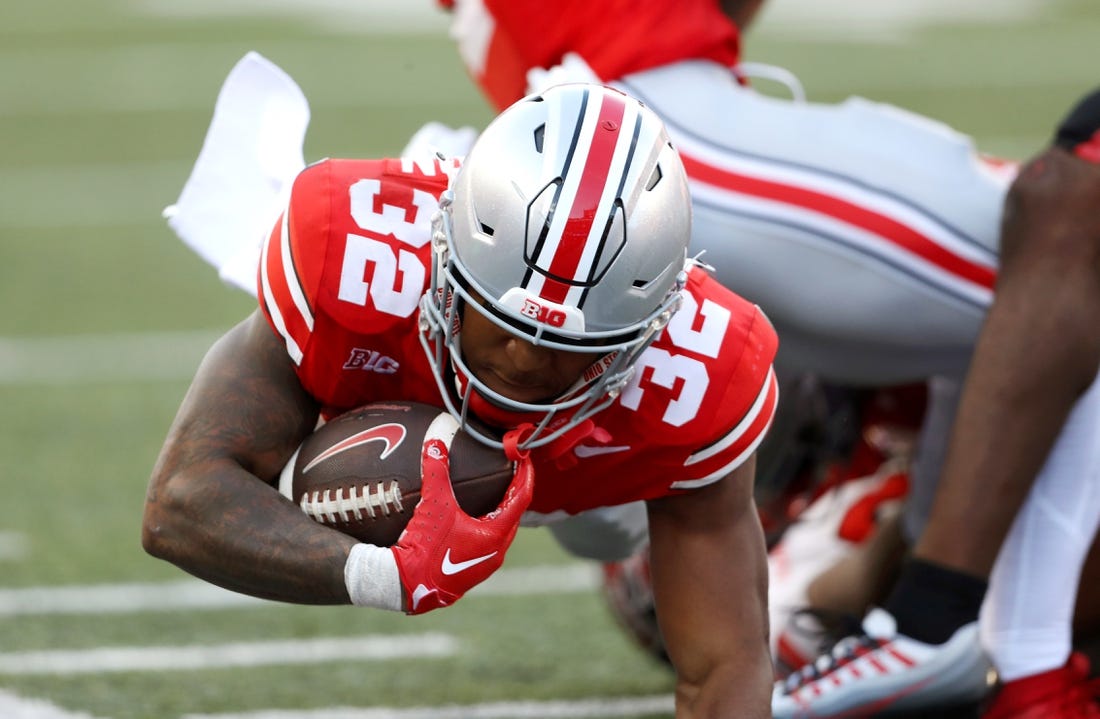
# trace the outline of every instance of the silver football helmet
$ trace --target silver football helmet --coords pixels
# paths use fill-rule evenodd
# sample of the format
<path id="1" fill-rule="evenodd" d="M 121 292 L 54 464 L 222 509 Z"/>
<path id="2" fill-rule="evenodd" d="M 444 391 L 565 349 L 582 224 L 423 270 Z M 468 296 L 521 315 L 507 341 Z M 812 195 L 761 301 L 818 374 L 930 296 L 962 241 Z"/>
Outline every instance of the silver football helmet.
<path id="1" fill-rule="evenodd" d="M 537 426 L 522 446 L 535 447 L 553 441 L 612 403 L 633 374 L 635 362 L 677 311 L 686 277 L 691 211 L 686 173 L 660 119 L 640 102 L 613 89 L 593 84 L 568 84 L 527 97 L 504 111 L 486 128 L 464 160 L 433 221 L 433 263 L 431 285 L 420 305 L 420 337 L 448 408 L 469 433 L 491 446 L 502 446 L 496 437 L 469 422 L 471 414 L 499 427 L 531 422 Z M 533 344 L 561 350 L 602 354 L 565 394 L 544 403 L 519 402 L 497 393 L 476 378 L 463 362 L 459 342 L 462 311 L 474 311 Z M 501 421 L 502 411 L 513 419 Z"/>

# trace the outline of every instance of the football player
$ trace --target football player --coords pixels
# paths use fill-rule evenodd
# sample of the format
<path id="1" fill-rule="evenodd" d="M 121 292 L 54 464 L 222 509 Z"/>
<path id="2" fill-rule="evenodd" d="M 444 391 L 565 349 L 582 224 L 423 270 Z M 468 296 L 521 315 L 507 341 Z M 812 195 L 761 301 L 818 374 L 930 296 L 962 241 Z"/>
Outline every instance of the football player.
<path id="1" fill-rule="evenodd" d="M 929 386 L 929 408 L 903 523 L 906 536 L 916 538 L 930 504 L 962 378 L 992 294 L 998 259 L 998 228 L 1005 192 L 1016 168 L 1010 164 L 989 161 L 974 150 L 971 140 L 943 125 L 899 109 L 854 98 L 837 106 L 782 100 L 756 92 L 740 68 L 740 34 L 762 3 L 707 0 L 609 3 L 458 0 L 452 4 L 452 34 L 470 74 L 494 104 L 509 103 L 531 87 L 577 78 L 604 81 L 637 97 L 662 117 L 685 162 L 694 203 L 692 249 L 714 267 L 722 282 L 763 307 L 783 339 L 775 362 L 782 382 L 809 372 L 835 384 L 882 386 L 937 380 Z M 643 542 L 642 511 L 557 525 L 558 535 L 571 550 L 619 553 Z M 609 529 L 602 540 L 588 540 L 592 524 L 604 518 Z"/>
<path id="2" fill-rule="evenodd" d="M 838 382 L 885 384 L 935 378 L 903 525 L 914 552 L 884 610 L 868 616 L 867 632 L 841 645 L 839 652 L 870 653 L 887 671 L 851 672 L 848 659 L 824 658 L 775 691 L 777 716 L 864 713 L 902 696 L 911 707 L 979 697 L 985 690 L 985 663 L 976 649 L 979 611 L 997 552 L 1006 536 L 984 618 L 984 642 L 1006 684 L 991 715 L 1070 716 L 1059 712 L 1096 712 L 1087 691 L 1062 692 L 1062 686 L 1084 687 L 1079 662 L 1069 660 L 1069 616 L 1082 557 L 1090 544 L 1100 510 L 1087 484 L 1098 462 L 1080 444 L 1100 424 L 1089 407 L 1100 400 L 1090 388 L 1100 357 L 1100 327 L 1091 319 L 1100 305 L 1100 236 L 1095 229 L 1098 102 L 1095 94 L 1064 123 L 1057 146 L 1040 154 L 1006 194 L 1019 168 L 977 156 L 969 140 L 927 119 L 855 98 L 834 107 L 773 99 L 754 92 L 739 68 L 739 33 L 759 8 L 760 1 L 623 2 L 454 0 L 452 34 L 472 76 L 497 105 L 524 91 L 526 81 L 551 82 L 587 75 L 629 91 L 662 116 L 686 163 L 696 209 L 692 248 L 704 250 L 722 282 L 764 307 L 783 339 L 776 363 L 778 370 L 809 371 Z M 962 381 L 973 355 L 974 363 L 946 467 L 944 461 Z M 922 532 L 937 483 L 943 485 L 927 533 Z M 900 643 L 907 659 L 883 661 Z M 571 547 L 608 545 L 572 538 Z M 617 516 L 607 523 L 619 532 L 627 523 Z M 1007 194 L 1009 215 L 1000 229 Z"/>
<path id="3" fill-rule="evenodd" d="M 418 613 L 451 604 L 500 565 L 521 517 L 534 525 L 602 506 L 646 502 L 653 580 L 669 655 L 676 668 L 678 717 L 768 717 L 772 675 L 767 645 L 766 568 L 763 534 L 752 501 L 754 453 L 776 410 L 775 332 L 757 307 L 720 286 L 687 252 L 692 210 L 684 168 L 658 117 L 635 99 L 599 85 L 571 84 L 520 100 L 491 123 L 464 160 L 326 160 L 307 167 L 295 180 L 285 209 L 262 248 L 257 285 L 259 308 L 214 345 L 198 370 L 153 470 L 145 506 L 143 541 L 146 550 L 204 579 L 236 591 L 288 602 L 361 605 Z M 309 519 L 272 486 L 284 465 L 320 418 L 375 400 L 411 400 L 446 408 L 461 428 L 519 461 L 520 469 L 498 512 L 473 522 L 443 496 L 432 510 L 421 503 L 395 547 L 365 545 Z M 473 569 L 446 572 L 430 560 L 451 548 L 471 556 L 493 556 Z M 438 441 L 423 456 L 425 475 L 446 473 Z M 423 512 L 443 509 L 443 521 L 426 522 Z M 388 361 L 363 363 L 366 353 Z"/>

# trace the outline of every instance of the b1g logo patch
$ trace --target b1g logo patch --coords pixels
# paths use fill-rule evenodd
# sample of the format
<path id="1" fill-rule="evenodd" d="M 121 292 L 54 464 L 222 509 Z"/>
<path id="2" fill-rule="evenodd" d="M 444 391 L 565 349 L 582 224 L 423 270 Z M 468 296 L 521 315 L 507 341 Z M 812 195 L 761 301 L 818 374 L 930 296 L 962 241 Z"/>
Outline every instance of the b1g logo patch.
<path id="1" fill-rule="evenodd" d="M 557 309 L 546 307 L 530 299 L 525 299 L 521 308 L 520 312 L 525 316 L 547 325 L 560 328 L 564 326 L 567 317 L 564 311 Z"/>
<path id="2" fill-rule="evenodd" d="M 398 362 L 392 358 L 375 351 L 359 348 L 352 348 L 349 356 L 342 368 L 346 370 L 357 370 L 370 371 L 382 374 L 392 374 L 397 372 L 400 366 Z"/>

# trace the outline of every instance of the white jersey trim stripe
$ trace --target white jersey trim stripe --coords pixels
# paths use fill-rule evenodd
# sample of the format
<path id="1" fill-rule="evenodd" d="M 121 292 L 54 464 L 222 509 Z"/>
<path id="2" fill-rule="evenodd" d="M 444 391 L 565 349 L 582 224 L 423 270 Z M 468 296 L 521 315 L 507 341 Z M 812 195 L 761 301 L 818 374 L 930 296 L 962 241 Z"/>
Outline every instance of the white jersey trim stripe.
<path id="1" fill-rule="evenodd" d="M 696 489 L 710 484 L 723 478 L 743 463 L 756 449 L 766 435 L 771 423 L 770 419 L 768 423 L 747 448 L 728 463 L 724 465 L 719 469 L 703 477 L 692 480 L 684 480 L 671 483 L 670 488 L 675 489 Z"/>
<path id="2" fill-rule="evenodd" d="M 278 332 L 284 339 L 288 353 L 296 365 L 300 365 L 303 359 L 303 352 L 288 330 L 272 290 L 270 278 L 268 272 L 268 254 L 271 243 L 270 239 L 263 243 L 260 265 L 261 269 L 260 275 L 264 301 L 272 322 Z M 289 213 L 289 209 L 283 213 L 281 231 L 285 236 L 288 231 L 287 217 Z"/>
<path id="3" fill-rule="evenodd" d="M 314 318 L 306 300 L 305 296 L 295 269 L 290 245 L 289 234 L 289 207 L 282 218 L 282 234 L 280 244 L 283 270 L 287 286 L 295 306 L 303 319 L 308 329 L 312 334 L 314 326 Z"/>
<path id="4" fill-rule="evenodd" d="M 765 405 L 770 392 L 776 381 L 774 370 L 770 370 L 768 377 L 746 415 L 725 437 L 704 449 L 689 456 L 685 463 L 685 467 L 704 461 L 722 453 L 743 437 L 742 436 L 754 423 Z"/>
<path id="5" fill-rule="evenodd" d="M 739 439 L 761 412 L 776 381 L 774 370 L 770 370 L 768 379 L 745 419 L 719 443 L 689 457 L 684 466 L 696 463 L 714 455 L 723 448 L 727 448 Z M 774 416 L 772 411 L 772 415 L 746 448 L 718 469 L 698 479 L 676 481 L 670 484 L 670 489 L 696 489 L 710 484 L 722 479 L 742 464 L 749 458 L 766 436 Z M 772 407 L 779 401 L 777 395 L 773 400 Z"/>

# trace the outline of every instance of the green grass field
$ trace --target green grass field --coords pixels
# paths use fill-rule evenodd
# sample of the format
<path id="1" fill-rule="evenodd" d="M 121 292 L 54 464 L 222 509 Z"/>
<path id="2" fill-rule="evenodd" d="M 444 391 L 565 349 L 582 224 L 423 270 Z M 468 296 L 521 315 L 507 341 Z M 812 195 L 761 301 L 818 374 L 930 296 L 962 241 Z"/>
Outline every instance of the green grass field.
<path id="1" fill-rule="evenodd" d="M 176 240 L 159 216 L 162 208 L 175 200 L 200 146 L 220 83 L 247 50 L 258 50 L 297 78 L 313 107 L 306 157 L 394 154 L 426 120 L 482 125 L 491 115 L 465 75 L 440 21 L 418 34 L 382 30 L 368 18 L 342 24 L 334 2 L 321 4 L 337 22 L 313 22 L 305 12 L 224 11 L 234 3 L 198 2 L 188 16 L 159 13 L 180 3 L 148 0 L 41 0 L 0 7 L 0 334 L 0 712 L 33 719 L 137 719 L 342 707 L 406 707 L 665 695 L 671 690 L 670 674 L 631 645 L 615 627 L 590 582 L 554 591 L 473 595 L 452 609 L 413 619 L 359 610 L 252 604 L 198 608 L 184 601 L 186 574 L 144 555 L 139 544 L 140 513 L 147 476 L 169 422 L 207 343 L 252 309 L 251 298 L 221 285 L 212 270 Z M 1100 80 L 1100 6 L 1093 0 L 1050 0 L 1032 15 L 1013 20 L 990 17 L 989 22 L 944 22 L 913 29 L 894 41 L 802 37 L 767 16 L 747 41 L 748 58 L 783 65 L 800 76 L 812 100 L 833 101 L 855 92 L 939 118 L 976 137 L 981 149 L 1017 159 L 1040 147 L 1069 103 Z M 158 667 L 156 652 L 112 672 L 109 662 L 123 653 L 93 653 L 102 648 L 156 648 L 368 636 L 446 636 L 450 649 L 442 656 L 218 668 L 201 660 L 191 668 Z M 510 572 L 532 567 L 568 569 L 572 562 L 541 532 L 524 530 L 505 566 Z M 558 714 L 543 704 L 514 709 L 515 716 L 597 716 L 573 705 Z M 150 588 L 167 587 L 170 611 L 140 600 Z M 74 600 L 60 604 L 58 590 L 76 587 Z M 316 716 L 400 716 L 368 712 Z M 98 603 L 99 589 L 118 599 Z"/>

